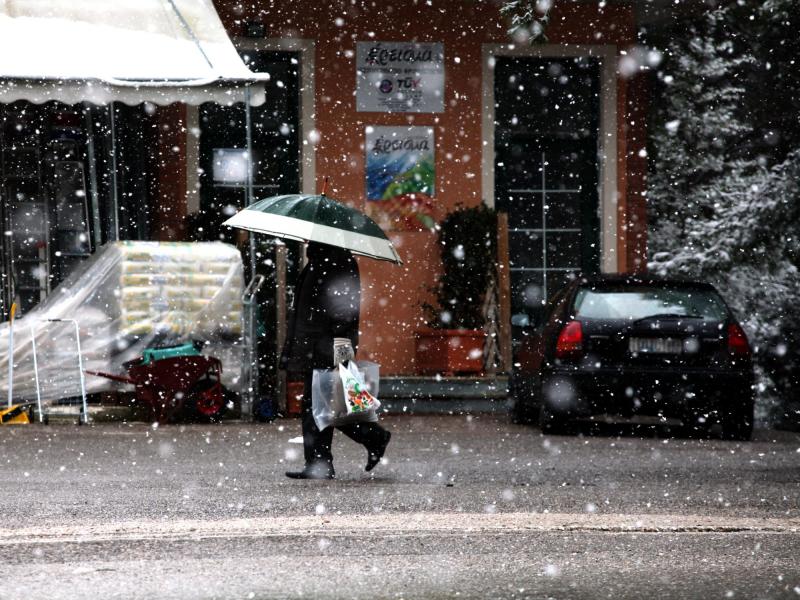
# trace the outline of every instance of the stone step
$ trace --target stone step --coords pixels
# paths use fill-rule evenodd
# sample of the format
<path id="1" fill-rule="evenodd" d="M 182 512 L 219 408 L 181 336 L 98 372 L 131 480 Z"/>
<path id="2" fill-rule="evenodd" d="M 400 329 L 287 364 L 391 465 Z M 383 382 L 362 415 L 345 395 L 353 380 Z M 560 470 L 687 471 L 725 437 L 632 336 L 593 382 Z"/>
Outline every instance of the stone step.
<path id="1" fill-rule="evenodd" d="M 388 376 L 380 378 L 380 399 L 450 400 L 455 399 L 464 400 L 468 399 L 473 400 L 481 399 L 506 400 L 508 393 L 508 380 L 507 376 L 487 377 L 431 377 L 409 376 Z"/>

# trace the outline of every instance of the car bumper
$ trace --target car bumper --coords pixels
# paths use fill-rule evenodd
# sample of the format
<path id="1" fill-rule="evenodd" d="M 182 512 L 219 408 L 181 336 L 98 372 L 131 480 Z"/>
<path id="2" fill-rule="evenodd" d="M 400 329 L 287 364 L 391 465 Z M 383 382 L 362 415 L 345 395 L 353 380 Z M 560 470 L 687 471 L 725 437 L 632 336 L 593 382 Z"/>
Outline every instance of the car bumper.
<path id="1" fill-rule="evenodd" d="M 640 369 L 605 369 L 583 370 L 566 368 L 550 370 L 540 377 L 514 376 L 514 391 L 517 398 L 537 398 L 555 412 L 569 414 L 577 418 L 599 415 L 617 415 L 629 417 L 638 415 L 659 416 L 684 420 L 688 417 L 745 407 L 753 403 L 753 373 L 745 371 L 705 370 L 669 372 Z"/>

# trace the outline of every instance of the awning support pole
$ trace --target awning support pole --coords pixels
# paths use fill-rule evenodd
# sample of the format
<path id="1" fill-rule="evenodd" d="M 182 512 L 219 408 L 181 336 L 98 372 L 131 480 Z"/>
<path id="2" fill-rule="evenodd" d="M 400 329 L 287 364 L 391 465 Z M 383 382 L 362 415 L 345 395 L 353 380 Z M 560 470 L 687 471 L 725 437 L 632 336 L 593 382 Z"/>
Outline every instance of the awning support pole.
<path id="1" fill-rule="evenodd" d="M 109 233 L 109 237 L 116 241 L 120 240 L 119 233 L 118 186 L 117 163 L 117 147 L 115 127 L 114 102 L 109 103 L 110 117 L 111 151 L 111 194 L 112 202 L 111 227 Z"/>
<path id="2" fill-rule="evenodd" d="M 93 250 L 97 250 L 102 244 L 102 237 L 97 174 L 96 153 L 95 148 L 94 137 L 93 118 L 90 106 L 84 106 L 84 111 L 86 126 L 86 138 L 88 161 L 92 212 Z"/>
<path id="3" fill-rule="evenodd" d="M 246 135 L 247 165 L 247 184 L 245 194 L 245 202 L 246 206 L 250 206 L 253 202 L 253 170 L 254 166 L 252 140 L 251 94 L 250 86 L 245 86 L 245 113 Z M 256 246 L 255 234 L 251 233 L 248 235 L 249 241 L 249 251 L 251 280 L 254 280 L 257 275 Z M 258 361 L 255 361 L 255 365 L 251 365 L 251 378 L 254 392 L 251 396 L 252 399 L 258 392 L 258 384 L 259 376 Z M 249 420 L 253 418 L 254 403 L 250 401 L 248 414 L 242 414 L 244 419 Z M 257 347 L 257 336 L 250 342 Z M 257 298 L 253 297 L 252 302 L 257 302 Z"/>

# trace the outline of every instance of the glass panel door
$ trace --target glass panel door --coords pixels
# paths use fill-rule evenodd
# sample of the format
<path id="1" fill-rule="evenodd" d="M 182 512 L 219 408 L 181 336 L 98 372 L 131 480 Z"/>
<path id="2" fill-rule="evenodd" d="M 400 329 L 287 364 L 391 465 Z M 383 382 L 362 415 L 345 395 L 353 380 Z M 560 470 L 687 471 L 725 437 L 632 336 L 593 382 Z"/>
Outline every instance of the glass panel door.
<path id="1" fill-rule="evenodd" d="M 508 213 L 513 324 L 525 326 L 538 317 L 546 300 L 574 273 L 597 271 L 599 263 L 598 172 L 598 66 L 595 60 L 585 59 L 498 58 L 495 71 L 496 113 L 495 172 L 496 208 Z"/>

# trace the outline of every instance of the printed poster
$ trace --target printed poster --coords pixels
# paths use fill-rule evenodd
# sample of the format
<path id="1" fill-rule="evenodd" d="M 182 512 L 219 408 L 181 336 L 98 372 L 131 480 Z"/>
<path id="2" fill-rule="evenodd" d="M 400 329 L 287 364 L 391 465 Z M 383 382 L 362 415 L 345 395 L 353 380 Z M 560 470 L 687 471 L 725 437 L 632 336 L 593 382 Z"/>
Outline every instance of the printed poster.
<path id="1" fill-rule="evenodd" d="M 366 180 L 368 207 L 370 213 L 384 228 L 409 231 L 431 229 L 441 217 L 440 210 L 435 201 L 435 176 L 434 133 L 432 127 L 418 126 L 397 127 L 371 126 L 366 128 Z"/>
<path id="2" fill-rule="evenodd" d="M 357 82 L 356 105 L 359 112 L 392 112 L 441 113 L 444 109 L 444 64 L 443 43 L 434 43 L 357 42 L 356 56 Z"/>

